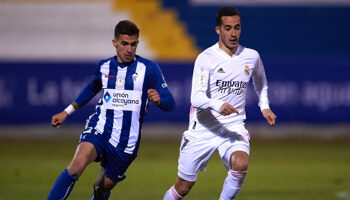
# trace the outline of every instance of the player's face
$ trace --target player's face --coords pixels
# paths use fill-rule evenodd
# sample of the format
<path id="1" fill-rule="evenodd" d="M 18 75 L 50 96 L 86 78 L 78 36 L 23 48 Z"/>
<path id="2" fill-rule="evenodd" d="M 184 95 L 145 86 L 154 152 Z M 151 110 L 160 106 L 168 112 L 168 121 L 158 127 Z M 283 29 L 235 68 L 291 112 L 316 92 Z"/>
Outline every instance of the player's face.
<path id="1" fill-rule="evenodd" d="M 222 47 L 225 51 L 227 50 L 231 52 L 232 53 L 234 53 L 238 47 L 239 43 L 239 39 L 241 32 L 241 26 L 240 17 L 237 15 L 233 16 L 224 16 L 220 19 L 222 19 L 222 24 L 220 27 L 216 26 L 216 31 L 219 36 L 219 43 L 221 49 Z"/>
<path id="2" fill-rule="evenodd" d="M 127 63 L 131 62 L 134 58 L 136 53 L 137 46 L 139 42 L 138 39 L 138 35 L 134 35 L 130 36 L 125 34 L 121 34 L 117 39 L 113 39 L 113 45 L 115 46 L 117 54 L 118 61 L 123 63 Z"/>

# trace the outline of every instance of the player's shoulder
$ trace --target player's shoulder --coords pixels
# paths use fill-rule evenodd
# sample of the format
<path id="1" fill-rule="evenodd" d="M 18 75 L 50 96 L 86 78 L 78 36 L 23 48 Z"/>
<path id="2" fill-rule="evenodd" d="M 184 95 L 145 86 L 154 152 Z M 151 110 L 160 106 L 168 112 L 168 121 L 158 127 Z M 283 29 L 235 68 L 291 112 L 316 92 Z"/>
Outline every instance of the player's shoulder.
<path id="1" fill-rule="evenodd" d="M 238 50 L 240 55 L 246 57 L 255 58 L 259 58 L 260 56 L 257 50 L 250 48 L 240 45 L 239 46 Z"/>
<path id="2" fill-rule="evenodd" d="M 207 62 L 211 60 L 212 60 L 213 56 L 214 58 L 218 56 L 217 53 L 216 44 L 214 44 L 203 51 L 197 56 L 196 61 L 199 62 L 197 61 L 202 61 L 202 60 Z"/>
<path id="3" fill-rule="evenodd" d="M 111 60 L 115 57 L 110 57 L 108 58 L 99 60 L 98 64 L 97 62 L 97 67 L 101 67 L 101 66 L 110 62 L 111 62 Z"/>
<path id="4" fill-rule="evenodd" d="M 136 61 L 145 65 L 147 69 L 148 68 L 152 68 L 150 69 L 155 68 L 159 68 L 158 64 L 153 61 L 140 56 L 136 56 Z"/>

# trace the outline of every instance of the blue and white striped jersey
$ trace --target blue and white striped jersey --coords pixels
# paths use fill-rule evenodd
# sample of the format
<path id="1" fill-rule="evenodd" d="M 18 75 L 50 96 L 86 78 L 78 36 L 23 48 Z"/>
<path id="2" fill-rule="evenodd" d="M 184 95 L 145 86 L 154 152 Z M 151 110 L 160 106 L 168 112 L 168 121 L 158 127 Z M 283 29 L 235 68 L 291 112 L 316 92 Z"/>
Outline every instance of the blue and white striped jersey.
<path id="1" fill-rule="evenodd" d="M 147 90 L 152 88 L 158 91 L 161 99 L 161 105 L 159 106 L 162 110 L 169 111 L 173 110 L 175 106 L 175 101 L 165 81 L 161 71 L 158 65 L 151 61 L 138 56 L 136 56 L 133 62 L 128 66 L 118 62 L 116 57 L 112 57 L 108 59 L 99 62 L 92 79 L 79 95 L 75 101 L 80 107 L 87 103 L 94 96 L 102 89 L 104 94 L 97 104 L 95 112 L 91 115 L 87 121 L 85 132 L 90 132 L 93 134 L 100 134 L 116 148 L 126 153 L 133 154 L 137 154 L 140 141 L 140 132 L 144 116 L 147 108 L 148 100 Z"/>

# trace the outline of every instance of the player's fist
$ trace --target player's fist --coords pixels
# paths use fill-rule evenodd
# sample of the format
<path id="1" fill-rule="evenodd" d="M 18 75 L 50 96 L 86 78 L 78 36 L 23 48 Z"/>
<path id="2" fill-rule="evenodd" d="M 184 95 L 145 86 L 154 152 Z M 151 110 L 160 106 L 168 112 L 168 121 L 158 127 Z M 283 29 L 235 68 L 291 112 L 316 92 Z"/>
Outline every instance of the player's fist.
<path id="1" fill-rule="evenodd" d="M 154 89 L 148 89 L 148 92 L 147 90 L 149 100 L 158 106 L 161 104 L 160 97 L 159 93 Z"/>
<path id="2" fill-rule="evenodd" d="M 227 103 L 224 103 L 220 109 L 220 114 L 224 115 L 225 116 L 229 115 L 233 113 L 235 113 L 239 114 L 239 112 L 231 105 Z"/>
<path id="3" fill-rule="evenodd" d="M 51 125 L 56 128 L 59 128 L 60 126 L 65 120 L 68 116 L 68 113 L 65 111 L 63 111 L 57 114 L 52 116 L 52 118 Z"/>
<path id="4" fill-rule="evenodd" d="M 262 112 L 263 116 L 266 120 L 269 125 L 273 126 L 275 123 L 277 116 L 269 109 L 264 109 Z"/>

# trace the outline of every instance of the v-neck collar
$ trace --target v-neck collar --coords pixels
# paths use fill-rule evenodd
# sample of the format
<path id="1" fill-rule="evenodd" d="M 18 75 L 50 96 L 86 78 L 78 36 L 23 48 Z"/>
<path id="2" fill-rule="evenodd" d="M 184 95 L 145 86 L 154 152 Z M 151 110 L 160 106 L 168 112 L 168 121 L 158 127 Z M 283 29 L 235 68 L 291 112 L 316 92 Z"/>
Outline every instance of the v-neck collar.
<path id="1" fill-rule="evenodd" d="M 113 60 L 118 68 L 118 66 L 122 68 L 123 68 L 131 66 L 136 62 L 137 58 L 136 54 L 134 58 L 130 63 L 124 64 L 126 63 L 122 63 L 118 61 L 117 56 L 115 56 L 114 55 Z"/>
<path id="2" fill-rule="evenodd" d="M 219 43 L 218 41 L 214 46 L 215 46 L 216 50 L 225 56 L 225 57 L 234 58 L 234 57 L 239 55 L 242 50 L 242 46 L 240 45 L 239 44 L 234 54 L 231 56 L 226 52 L 222 49 L 220 48 Z"/>

